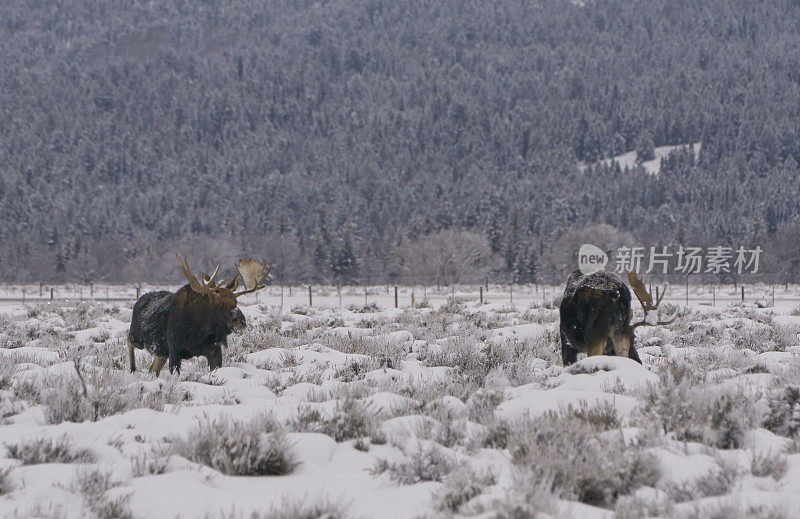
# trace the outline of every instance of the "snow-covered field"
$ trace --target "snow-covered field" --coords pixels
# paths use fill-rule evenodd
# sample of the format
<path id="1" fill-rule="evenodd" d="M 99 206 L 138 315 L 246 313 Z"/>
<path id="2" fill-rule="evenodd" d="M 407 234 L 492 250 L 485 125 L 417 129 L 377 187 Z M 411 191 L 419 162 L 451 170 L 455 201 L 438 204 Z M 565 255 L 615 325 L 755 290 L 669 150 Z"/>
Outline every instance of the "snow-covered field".
<path id="1" fill-rule="evenodd" d="M 675 324 L 637 330 L 637 344 L 644 366 L 614 356 L 583 359 L 568 369 L 561 367 L 557 311 L 551 298 L 491 299 L 489 304 L 453 299 L 432 304 L 394 309 L 392 295 L 384 294 L 365 307 L 353 294 L 340 310 L 336 296 L 308 306 L 250 304 L 242 307 L 250 325 L 244 334 L 230 337 L 222 368 L 210 374 L 204 360 L 185 361 L 181 375 L 128 373 L 124 336 L 131 315 L 130 304 L 64 303 L 3 306 L 0 319 L 0 517 L 139 517 L 278 518 L 543 517 L 800 517 L 800 308 L 790 304 L 763 309 L 754 303 L 683 307 Z M 137 352 L 138 367 L 150 366 L 149 354 Z"/>

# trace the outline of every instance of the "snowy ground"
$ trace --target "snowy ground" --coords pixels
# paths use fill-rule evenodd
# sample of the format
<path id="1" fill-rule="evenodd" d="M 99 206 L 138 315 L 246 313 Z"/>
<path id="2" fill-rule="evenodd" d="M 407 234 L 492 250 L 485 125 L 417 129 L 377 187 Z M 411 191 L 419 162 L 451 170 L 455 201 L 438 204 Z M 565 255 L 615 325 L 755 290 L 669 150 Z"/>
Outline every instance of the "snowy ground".
<path id="1" fill-rule="evenodd" d="M 789 304 L 763 309 L 752 303 L 683 307 L 680 318 L 668 327 L 638 329 L 637 343 L 644 365 L 613 357 L 585 358 L 566 370 L 560 364 L 557 311 L 551 298 L 492 302 L 458 301 L 423 307 L 394 309 L 391 295 L 381 294 L 368 306 L 329 297 L 329 307 L 244 305 L 249 330 L 230 341 L 222 368 L 210 374 L 204 360 L 186 361 L 181 375 L 128 373 L 124 338 L 131 312 L 129 304 L 64 303 L 3 306 L 0 321 L 0 517 L 286 517 L 568 517 L 800 517 L 800 308 Z M 151 357 L 140 351 L 136 364 L 147 367 Z"/>
<path id="2" fill-rule="evenodd" d="M 660 173 L 661 159 L 668 157 L 671 152 L 681 147 L 681 145 L 675 145 L 671 146 L 654 147 L 654 159 L 641 162 L 642 166 L 648 174 L 653 175 Z M 622 170 L 634 168 L 637 164 L 637 153 L 632 151 L 599 161 L 599 162 L 610 166 L 613 162 L 617 162 Z M 691 144 L 691 148 L 696 157 L 700 154 L 701 142 Z M 579 166 L 582 170 L 586 168 L 586 164 L 581 163 Z"/>

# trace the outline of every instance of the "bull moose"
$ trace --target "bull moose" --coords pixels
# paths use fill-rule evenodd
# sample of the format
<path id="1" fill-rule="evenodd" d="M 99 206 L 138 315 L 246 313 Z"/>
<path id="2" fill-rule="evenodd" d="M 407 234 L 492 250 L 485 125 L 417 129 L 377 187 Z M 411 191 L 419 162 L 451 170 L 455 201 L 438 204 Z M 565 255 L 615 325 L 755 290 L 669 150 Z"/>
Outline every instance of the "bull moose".
<path id="1" fill-rule="evenodd" d="M 211 370 L 220 367 L 222 362 L 222 348 L 231 332 L 241 332 L 246 325 L 246 318 L 237 306 L 237 298 L 264 288 L 272 266 L 265 260 L 263 265 L 249 259 L 240 260 L 236 265 L 237 275 L 229 282 L 215 280 L 219 270 L 219 265 L 211 276 L 203 275 L 199 281 L 190 270 L 187 259 L 177 256 L 180 269 L 189 282 L 175 292 L 163 291 L 152 292 L 142 295 L 134 305 L 130 328 L 127 335 L 130 371 L 136 371 L 134 350 L 145 349 L 155 356 L 149 371 L 158 376 L 168 358 L 170 372 L 180 371 L 182 360 L 205 355 Z M 241 278 L 244 289 L 237 292 Z"/>
<path id="2" fill-rule="evenodd" d="M 664 290 L 653 304 L 653 297 L 645 288 L 643 282 L 632 272 L 628 272 L 629 281 L 644 310 L 645 317 L 641 322 L 632 323 L 631 296 L 630 290 L 616 275 L 601 271 L 586 275 L 577 270 L 569 275 L 560 307 L 560 330 L 562 349 L 562 362 L 566 366 L 576 363 L 578 352 L 584 352 L 591 356 L 605 354 L 627 357 L 642 363 L 634 346 L 634 332 L 637 327 L 644 325 L 662 325 L 672 323 L 677 316 L 677 309 L 664 319 L 658 319 L 658 307 L 664 295 Z"/>

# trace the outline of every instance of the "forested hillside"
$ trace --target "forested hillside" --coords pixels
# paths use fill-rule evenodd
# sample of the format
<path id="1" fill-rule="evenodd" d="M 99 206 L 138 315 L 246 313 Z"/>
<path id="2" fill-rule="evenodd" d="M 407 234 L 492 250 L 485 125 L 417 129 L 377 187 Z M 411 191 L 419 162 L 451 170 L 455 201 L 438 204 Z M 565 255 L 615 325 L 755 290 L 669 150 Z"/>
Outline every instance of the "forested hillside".
<path id="1" fill-rule="evenodd" d="M 800 1 L 635 0 L 615 1 L 358 0 L 182 1 L 7 0 L 0 5 L 0 272 L 7 279 L 138 279 L 178 274 L 172 263 L 159 270 L 175 248 L 232 254 L 259 246 L 279 257 L 278 275 L 289 280 L 380 280 L 409 276 L 420 251 L 453 233 L 477 254 L 468 260 L 484 274 L 525 281 L 562 276 L 560 260 L 546 258 L 553 243 L 594 223 L 606 223 L 646 244 L 772 243 L 790 247 L 780 253 L 792 258 L 800 221 Z M 686 149 L 673 152 L 658 175 L 603 166 L 579 167 L 633 149 L 646 160 L 656 146 L 702 142 L 699 157 Z M 791 273 L 784 264 L 772 268 L 783 276 L 800 276 L 796 259 Z"/>

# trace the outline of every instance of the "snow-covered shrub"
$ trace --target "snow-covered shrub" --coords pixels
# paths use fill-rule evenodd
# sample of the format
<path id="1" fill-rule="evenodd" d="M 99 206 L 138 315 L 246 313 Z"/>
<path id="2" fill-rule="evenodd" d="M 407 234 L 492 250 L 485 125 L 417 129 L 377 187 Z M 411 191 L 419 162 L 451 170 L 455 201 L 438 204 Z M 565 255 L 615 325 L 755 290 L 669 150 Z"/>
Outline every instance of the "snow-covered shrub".
<path id="1" fill-rule="evenodd" d="M 223 349 L 223 355 L 229 359 L 229 362 L 245 362 L 247 354 L 271 348 L 290 348 L 296 345 L 294 340 L 282 336 L 271 323 L 260 323 L 248 325 L 241 334 L 233 334 L 228 337 L 228 342 L 227 347 Z"/>
<path id="2" fill-rule="evenodd" d="M 57 439 L 42 437 L 21 441 L 15 444 L 4 444 L 11 458 L 20 460 L 23 465 L 28 465 L 50 463 L 89 463 L 93 461 L 92 455 L 86 449 L 76 449 L 71 446 L 66 437 L 63 436 Z"/>
<path id="3" fill-rule="evenodd" d="M 10 474 L 12 470 L 11 466 L 0 470 L 0 497 L 13 491 L 14 489 L 14 485 L 10 478 Z"/>
<path id="4" fill-rule="evenodd" d="M 465 300 L 461 298 L 457 297 L 450 297 L 446 299 L 446 303 L 442 305 L 432 313 L 445 314 L 447 313 L 452 314 L 463 314 L 465 307 Z"/>
<path id="5" fill-rule="evenodd" d="M 738 349 L 748 349 L 759 353 L 769 351 L 784 351 L 786 347 L 792 345 L 796 340 L 792 341 L 789 334 L 779 332 L 775 327 L 766 325 L 760 325 L 758 326 L 744 326 L 740 329 L 732 330 L 732 337 L 734 345 Z"/>
<path id="6" fill-rule="evenodd" d="M 511 323 L 509 319 L 497 313 L 489 313 L 481 311 L 467 313 L 466 316 L 468 321 L 477 328 L 484 330 L 489 330 L 499 328 L 510 325 Z"/>
<path id="7" fill-rule="evenodd" d="M 484 423 L 494 416 L 495 409 L 503 402 L 504 396 L 503 391 L 499 389 L 480 389 L 471 395 L 467 402 L 467 411 L 470 419 L 475 422 L 480 423 Z"/>
<path id="8" fill-rule="evenodd" d="M 143 387 L 138 389 L 128 387 L 123 372 L 84 368 L 78 359 L 75 373 L 39 380 L 39 386 L 33 386 L 31 398 L 47 406 L 44 412 L 46 420 L 51 424 L 66 422 L 80 423 L 88 420 L 93 421 L 134 409 L 147 408 L 161 411 L 167 405 L 175 405 L 187 399 L 187 394 L 173 384 L 161 384 L 156 391 L 145 391 Z"/>
<path id="9" fill-rule="evenodd" d="M 433 497 L 435 505 L 440 511 L 454 513 L 458 513 L 460 509 L 475 497 L 481 494 L 486 487 L 496 484 L 495 476 L 491 472 L 481 473 L 476 473 L 470 466 L 465 466 L 460 470 L 454 471 L 444 478 L 444 486 Z"/>
<path id="10" fill-rule="evenodd" d="M 171 459 L 170 451 L 168 447 L 160 446 L 151 448 L 150 452 L 142 451 L 131 457 L 131 466 L 133 477 L 140 477 L 150 475 L 158 475 L 166 473 Z"/>
<path id="11" fill-rule="evenodd" d="M 602 429 L 574 415 L 557 415 L 553 413 L 531 420 L 522 420 L 512 425 L 508 441 L 508 448 L 514 464 L 521 469 L 530 471 L 532 479 L 541 481 L 552 477 L 552 490 L 565 499 L 576 500 L 597 506 L 612 506 L 620 495 L 630 494 L 640 486 L 654 486 L 659 476 L 657 460 L 638 446 L 626 444 L 621 438 L 604 439 L 599 436 Z"/>
<path id="12" fill-rule="evenodd" d="M 323 416 L 318 410 L 311 408 L 301 409 L 296 418 L 291 421 L 290 428 L 295 431 L 302 432 L 318 432 L 330 436 L 337 442 L 371 436 L 375 428 L 376 417 L 367 411 L 364 405 L 354 398 L 348 396 L 338 401 L 336 408 L 332 417 Z"/>
<path id="13" fill-rule="evenodd" d="M 733 462 L 720 461 L 717 466 L 713 468 L 703 475 L 693 480 L 683 481 L 679 483 L 669 482 L 664 485 L 663 490 L 677 503 L 685 502 L 707 497 L 720 496 L 730 493 L 737 481 L 741 478 L 742 474 L 737 465 Z"/>
<path id="14" fill-rule="evenodd" d="M 213 421 L 205 420 L 185 436 L 173 439 L 172 452 L 199 464 L 205 465 L 228 475 L 258 476 L 265 475 L 282 475 L 290 473 L 296 467 L 297 463 L 293 448 L 283 430 L 270 418 L 262 417 L 247 423 L 238 423 L 223 417 Z"/>
<path id="15" fill-rule="evenodd" d="M 639 495 L 627 496 L 621 496 L 618 500 L 615 507 L 615 519 L 636 519 L 666 517 L 674 517 L 674 502 L 663 492 L 656 498 L 647 499 Z"/>
<path id="16" fill-rule="evenodd" d="M 487 427 L 485 435 L 482 442 L 482 446 L 486 448 L 504 449 L 507 448 L 510 428 L 507 422 L 500 420 L 491 420 Z"/>
<path id="17" fill-rule="evenodd" d="M 800 430 L 800 386 L 790 384 L 782 389 L 773 391 L 769 396 L 768 407 L 768 411 L 763 423 L 763 427 L 777 434 L 787 437 L 797 437 Z"/>
<path id="18" fill-rule="evenodd" d="M 558 517 L 558 500 L 552 489 L 552 482 L 549 478 L 541 479 L 527 470 L 521 470 L 514 473 L 512 490 L 506 498 L 496 503 L 496 508 L 491 516 L 495 519 L 523 519 L 539 517 L 541 515 L 547 517 Z"/>
<path id="19" fill-rule="evenodd" d="M 395 341 L 387 340 L 376 337 L 363 337 L 351 335 L 333 334 L 326 334 L 321 341 L 323 345 L 346 354 L 366 355 L 375 360 L 367 365 L 371 370 L 383 367 L 396 368 L 400 366 L 400 362 L 407 354 L 402 343 Z"/>
<path id="20" fill-rule="evenodd" d="M 616 407 L 613 403 L 606 401 L 593 405 L 589 405 L 585 401 L 581 401 L 578 405 L 568 405 L 565 409 L 561 410 L 560 414 L 569 418 L 574 418 L 582 422 L 587 423 L 598 430 L 605 431 L 621 427 L 621 421 Z"/>
<path id="21" fill-rule="evenodd" d="M 377 303 L 373 302 L 362 305 L 352 304 L 347 307 L 347 309 L 355 313 L 375 313 L 381 311 L 381 307 Z"/>
<path id="22" fill-rule="evenodd" d="M 79 302 L 75 304 L 63 305 L 52 305 L 48 308 L 53 311 L 63 319 L 67 326 L 69 331 L 73 331 L 82 330 L 93 327 L 96 323 L 97 319 L 107 313 L 103 307 L 99 305 L 87 302 Z"/>
<path id="23" fill-rule="evenodd" d="M 308 316 L 314 315 L 315 311 L 311 307 L 302 305 L 298 305 L 293 307 L 290 311 L 293 314 Z"/>
<path id="24" fill-rule="evenodd" d="M 541 324 L 547 324 L 559 321 L 559 316 L 558 312 L 534 306 L 532 306 L 518 316 L 519 320 L 523 322 Z"/>
<path id="25" fill-rule="evenodd" d="M 785 452 L 777 452 L 759 453 L 757 452 L 752 455 L 751 462 L 751 473 L 757 477 L 771 477 L 778 481 L 785 475 L 788 467 L 787 457 Z"/>
<path id="26" fill-rule="evenodd" d="M 340 502 L 331 501 L 328 497 L 322 496 L 317 498 L 282 499 L 280 504 L 271 506 L 267 512 L 255 511 L 248 515 L 239 514 L 235 511 L 217 516 L 212 516 L 216 519 L 346 519 L 352 517 L 348 510 L 348 506 Z"/>
<path id="27" fill-rule="evenodd" d="M 446 366 L 455 368 L 456 373 L 464 376 L 479 386 L 483 386 L 486 374 L 500 362 L 500 356 L 495 345 L 487 346 L 472 335 L 463 334 L 446 339 L 438 343 L 424 347 L 420 357 L 425 366 Z"/>
<path id="28" fill-rule="evenodd" d="M 396 483 L 404 485 L 409 485 L 425 481 L 440 481 L 454 470 L 461 465 L 453 454 L 435 443 L 428 441 L 420 440 L 403 448 L 403 458 L 398 461 L 390 461 L 386 459 L 379 459 L 370 471 L 374 475 L 379 475 L 385 473 Z"/>
<path id="29" fill-rule="evenodd" d="M 673 434 L 676 440 L 701 442 L 717 448 L 728 449 L 739 448 L 742 444 L 744 433 L 757 423 L 757 410 L 749 404 L 746 397 L 738 392 L 700 384 L 694 385 L 690 381 L 694 378 L 690 371 L 685 372 L 662 369 L 659 384 L 650 385 L 644 393 L 642 409 L 645 423 L 651 423 L 654 419 L 666 434 Z"/>
<path id="30" fill-rule="evenodd" d="M 111 480 L 111 473 L 96 469 L 78 470 L 71 489 L 80 493 L 83 497 L 84 506 L 92 511 L 98 519 L 133 519 L 133 515 L 129 508 L 128 500 L 130 496 L 126 495 L 112 499 L 106 493 L 113 488 L 120 486 L 120 484 Z"/>

